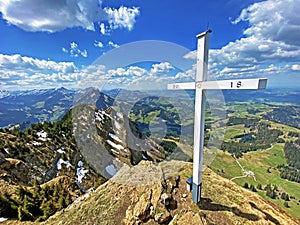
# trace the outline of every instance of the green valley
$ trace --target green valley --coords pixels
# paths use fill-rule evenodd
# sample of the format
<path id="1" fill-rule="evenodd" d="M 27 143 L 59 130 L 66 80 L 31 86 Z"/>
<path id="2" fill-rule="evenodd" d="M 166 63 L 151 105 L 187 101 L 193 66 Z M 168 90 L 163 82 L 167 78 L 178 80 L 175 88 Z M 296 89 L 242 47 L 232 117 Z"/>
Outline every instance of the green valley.
<path id="1" fill-rule="evenodd" d="M 209 167 L 225 178 L 230 179 L 240 176 L 243 176 L 243 172 L 231 153 L 239 156 L 238 161 L 246 171 L 254 171 L 256 180 L 251 176 L 234 179 L 234 182 L 255 192 L 267 200 L 275 203 L 295 217 L 299 218 L 300 212 L 300 183 L 281 178 L 282 167 L 290 168 L 299 172 L 299 168 L 292 167 L 287 160 L 288 156 L 285 152 L 286 146 L 289 142 L 293 144 L 299 140 L 298 136 L 300 132 L 298 128 L 272 121 L 263 119 L 268 113 L 273 114 L 274 106 L 262 104 L 255 104 L 250 103 L 246 104 L 233 104 L 229 106 L 228 121 L 224 138 L 223 146 L 226 145 L 223 151 L 219 150 L 217 156 Z M 248 113 L 250 108 L 255 108 L 255 112 Z M 293 160 L 299 163 L 300 159 L 294 157 Z M 246 137 L 252 137 L 252 139 L 244 140 Z M 299 147 L 296 146 L 298 154 L 300 151 Z M 267 124 L 267 126 L 261 126 L 261 124 Z M 281 112 L 277 110 L 274 112 L 278 113 Z M 290 120 L 287 117 L 286 121 Z M 245 145 L 246 142 L 250 145 Z"/>

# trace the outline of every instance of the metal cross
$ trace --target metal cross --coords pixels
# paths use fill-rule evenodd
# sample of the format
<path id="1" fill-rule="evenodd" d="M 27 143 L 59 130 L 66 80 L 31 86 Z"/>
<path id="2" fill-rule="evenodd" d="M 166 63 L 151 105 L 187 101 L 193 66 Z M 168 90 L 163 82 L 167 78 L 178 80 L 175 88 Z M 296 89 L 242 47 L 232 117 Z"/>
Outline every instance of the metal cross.
<path id="1" fill-rule="evenodd" d="M 192 189 L 192 198 L 195 203 L 199 203 L 201 198 L 202 176 L 203 153 L 204 139 L 205 111 L 205 105 L 206 99 L 205 94 L 206 90 L 223 90 L 227 89 L 232 90 L 241 90 L 239 89 L 250 90 L 265 89 L 267 84 L 267 79 L 263 78 L 253 79 L 225 80 L 207 81 L 208 57 L 209 36 L 212 30 L 208 30 L 198 35 L 197 36 L 198 40 L 197 49 L 197 69 L 195 82 L 181 83 L 168 84 L 168 89 L 173 90 L 195 90 L 195 107 L 194 130 L 194 145 L 193 166 Z"/>

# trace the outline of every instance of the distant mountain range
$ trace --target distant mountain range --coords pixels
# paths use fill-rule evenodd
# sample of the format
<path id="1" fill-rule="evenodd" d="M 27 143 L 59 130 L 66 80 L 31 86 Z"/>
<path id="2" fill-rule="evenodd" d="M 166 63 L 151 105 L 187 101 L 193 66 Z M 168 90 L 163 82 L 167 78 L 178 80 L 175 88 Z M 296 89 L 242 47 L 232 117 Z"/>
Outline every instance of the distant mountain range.
<path id="1" fill-rule="evenodd" d="M 83 102 L 87 103 L 90 102 L 100 109 L 106 108 L 108 105 L 112 105 L 115 99 L 121 104 L 133 103 L 144 97 L 155 96 L 166 96 L 170 95 L 170 91 L 152 91 L 151 94 L 145 92 L 117 89 L 105 91 L 103 93 L 98 90 L 90 88 L 90 89 L 76 91 L 61 87 L 60 88 L 20 91 L 12 91 L 0 90 L 0 127 L 7 127 L 18 124 L 20 129 L 24 129 L 29 127 L 32 124 L 45 121 L 52 122 L 60 120 L 63 116 L 73 105 L 77 105 Z M 265 89 L 267 90 L 255 91 L 255 95 L 252 91 L 225 91 L 223 93 L 225 102 L 232 102 L 236 101 L 243 102 L 249 101 L 267 103 L 281 102 L 288 104 L 300 105 L 300 91 L 293 89 L 288 90 L 272 89 Z M 175 95 L 179 98 L 189 96 L 192 98 L 194 97 L 194 91 L 189 91 L 184 94 L 178 92 L 174 93 L 171 92 L 171 95 Z M 108 100 L 107 105 L 100 105 L 104 103 L 100 99 L 105 96 Z M 86 96 L 82 94 L 86 92 Z"/>
<path id="2" fill-rule="evenodd" d="M 22 128 L 27 128 L 29 124 L 45 121 L 59 121 L 66 112 L 72 105 L 75 91 L 62 88 L 56 89 L 31 90 L 27 91 L 15 91 L 13 92 L 1 91 L 0 96 L 0 127 L 4 127 L 16 124 L 20 124 Z"/>

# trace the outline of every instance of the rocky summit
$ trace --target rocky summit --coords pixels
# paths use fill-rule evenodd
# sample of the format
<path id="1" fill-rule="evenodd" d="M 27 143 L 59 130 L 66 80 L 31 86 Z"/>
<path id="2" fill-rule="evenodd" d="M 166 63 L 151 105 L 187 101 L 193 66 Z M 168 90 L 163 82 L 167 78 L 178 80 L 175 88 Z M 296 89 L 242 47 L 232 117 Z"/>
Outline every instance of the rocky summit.
<path id="1" fill-rule="evenodd" d="M 263 199 L 256 194 L 239 186 L 232 182 L 221 177 L 208 168 L 204 170 L 203 179 L 203 189 L 201 202 L 197 205 L 191 201 L 191 193 L 186 190 L 186 179 L 192 174 L 192 163 L 176 161 L 163 162 L 158 164 L 148 161 L 141 161 L 139 164 L 131 167 L 125 166 L 111 179 L 96 189 L 89 192 L 76 201 L 68 207 L 55 214 L 42 224 L 61 224 L 65 225 L 72 224 L 112 224 L 110 225 L 121 224 L 131 225 L 140 224 L 157 224 L 180 225 L 193 224 L 198 225 L 205 224 L 277 224 L 275 225 L 283 224 L 292 225 L 300 224 L 300 221 L 292 217 L 275 205 Z M 8 221 L 2 224 L 22 224 L 22 223 L 14 221 Z M 25 224 L 38 224 L 36 223 L 28 222 Z"/>

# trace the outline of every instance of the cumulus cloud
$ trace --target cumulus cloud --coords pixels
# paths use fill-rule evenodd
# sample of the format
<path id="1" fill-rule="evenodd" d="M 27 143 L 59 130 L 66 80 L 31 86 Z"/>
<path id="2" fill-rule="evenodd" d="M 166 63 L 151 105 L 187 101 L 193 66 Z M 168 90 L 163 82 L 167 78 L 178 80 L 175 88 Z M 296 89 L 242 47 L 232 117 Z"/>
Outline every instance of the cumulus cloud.
<path id="1" fill-rule="evenodd" d="M 107 45 L 108 46 L 113 48 L 117 48 L 120 47 L 120 46 L 112 41 L 109 41 Z"/>
<path id="2" fill-rule="evenodd" d="M 57 62 L 49 60 L 42 60 L 20 55 L 18 54 L 12 55 L 8 55 L 0 54 L 0 69 L 10 71 L 30 71 L 34 73 L 34 72 L 41 71 L 51 71 L 65 73 L 71 73 L 77 71 L 77 69 L 73 62 Z"/>
<path id="3" fill-rule="evenodd" d="M 103 49 L 103 51 L 114 48 L 117 48 L 121 46 L 119 45 L 118 44 L 113 42 L 114 41 L 108 41 L 105 45 L 103 42 L 99 41 L 95 41 L 94 44 L 95 47 Z"/>
<path id="4" fill-rule="evenodd" d="M 130 8 L 123 6 L 122 5 L 119 9 L 114 8 L 105 7 L 104 10 L 107 15 L 107 21 L 105 22 L 101 22 L 99 23 L 100 31 L 103 35 L 109 35 L 113 30 L 118 29 L 126 29 L 130 31 L 132 30 L 134 25 L 136 22 L 136 17 L 139 16 L 140 12 L 138 7 L 134 7 Z"/>
<path id="5" fill-rule="evenodd" d="M 160 87 L 166 87 L 166 84 L 175 81 L 179 81 L 180 77 L 173 73 L 176 69 L 168 62 L 155 63 L 151 65 L 151 67 L 144 68 L 143 66 L 130 66 L 122 68 L 117 68 L 108 70 L 104 65 L 91 65 L 79 70 L 76 67 L 73 62 L 57 62 L 50 60 L 44 60 L 18 55 L 8 55 L 0 54 L 0 82 L 2 88 L 11 89 L 21 89 L 44 88 L 65 86 L 75 88 L 84 88 L 92 86 L 100 88 L 133 87 L 140 88 L 145 86 L 138 86 L 141 85 L 146 85 L 147 88 Z"/>
<path id="6" fill-rule="evenodd" d="M 57 62 L 49 60 L 42 60 L 16 54 L 17 55 L 8 55 L 0 54 L 0 83 L 3 88 L 15 88 L 19 89 L 22 88 L 26 89 L 39 88 L 42 86 L 48 87 L 51 86 L 61 86 L 62 82 L 72 82 L 76 81 L 77 77 L 78 70 L 73 62 Z"/>
<path id="7" fill-rule="evenodd" d="M 141 88 L 165 87 L 167 83 L 171 82 L 176 79 L 174 74 L 168 74 L 175 69 L 170 63 L 166 62 L 158 63 L 154 63 L 151 67 L 147 69 L 140 66 L 131 66 L 123 68 L 118 68 L 107 70 L 104 65 L 91 65 L 79 70 L 76 67 L 73 62 L 57 62 L 49 60 L 42 60 L 20 55 L 6 55 L 0 54 L 0 79 L 1 87 L 9 89 L 21 89 L 44 88 L 66 86 L 76 88 L 84 88 L 92 86 L 100 88 L 132 87 Z"/>
<path id="8" fill-rule="evenodd" d="M 197 57 L 197 51 L 195 50 L 190 52 L 185 55 L 184 56 L 185 59 L 196 59 Z"/>
<path id="9" fill-rule="evenodd" d="M 176 69 L 168 62 L 162 62 L 158 64 L 153 64 L 150 72 L 151 75 L 161 75 L 168 74 L 170 71 Z"/>
<path id="10" fill-rule="evenodd" d="M 139 14 L 139 8 L 136 7 L 130 8 L 123 6 L 122 5 L 119 9 L 109 8 L 104 8 L 104 11 L 107 13 L 108 17 L 108 21 L 110 28 L 111 29 L 124 28 L 130 30 L 134 29 L 133 28 L 133 24 L 135 24 L 135 19 Z"/>
<path id="11" fill-rule="evenodd" d="M 95 47 L 103 48 L 104 46 L 102 42 L 100 41 L 95 41 L 94 44 Z"/>
<path id="12" fill-rule="evenodd" d="M 120 77 L 130 77 L 130 79 L 134 79 L 136 77 L 140 77 L 147 74 L 147 71 L 144 69 L 140 67 L 136 66 L 130 66 L 130 67 L 126 69 L 124 68 L 119 68 L 111 70 L 109 70 L 107 74 L 108 74 L 109 78 Z"/>
<path id="13" fill-rule="evenodd" d="M 81 50 L 81 48 L 80 50 L 78 44 L 74 42 L 71 42 L 70 45 L 69 49 L 67 49 L 63 47 L 62 50 L 65 54 L 66 53 L 70 54 L 71 57 L 76 57 L 81 56 L 86 58 L 88 55 L 87 50 L 85 49 Z"/>
<path id="14" fill-rule="evenodd" d="M 107 83 L 112 87 L 124 87 L 131 89 L 150 89 L 154 87 L 159 88 L 165 89 L 168 83 L 175 81 L 179 81 L 183 79 L 180 77 L 176 77 L 176 73 L 172 73 L 176 68 L 168 62 L 162 62 L 160 63 L 155 63 L 150 66 L 152 67 L 148 69 L 138 66 L 131 66 L 127 68 L 118 68 L 110 70 L 105 74 L 109 75 L 105 78 L 110 81 Z"/>
<path id="15" fill-rule="evenodd" d="M 101 31 L 102 35 L 106 33 L 106 28 L 104 22 L 108 23 L 108 29 L 113 30 L 113 29 L 124 28 L 131 31 L 135 23 L 135 19 L 139 14 L 139 9 L 135 7 L 129 8 L 122 6 L 117 9 L 107 7 L 103 9 L 102 6 L 102 0 L 82 0 L 62 1 L 44 0 L 42 3 L 38 0 L 20 0 L 18 1 L 0 1 L 0 11 L 3 17 L 7 22 L 16 26 L 24 30 L 33 32 L 37 31 L 56 32 L 61 31 L 67 28 L 80 27 L 89 30 L 95 31 L 95 24 L 100 24 Z"/>
<path id="16" fill-rule="evenodd" d="M 104 34 L 108 34 L 107 31 L 106 27 L 105 29 L 105 25 L 106 24 L 102 23 L 99 25 L 101 34 L 106 35 Z"/>
<path id="17" fill-rule="evenodd" d="M 275 41 L 283 42 L 287 44 L 296 45 L 300 45 L 299 35 L 300 31 L 300 4 L 298 0 L 269 0 L 253 4 L 245 9 L 243 9 L 240 15 L 233 23 L 238 23 L 242 21 L 245 21 L 249 23 L 249 27 L 243 32 L 249 36 L 254 36 L 265 39 L 269 39 Z"/>
<path id="18" fill-rule="evenodd" d="M 294 64 L 292 65 L 291 66 L 291 70 L 294 71 L 300 71 L 300 65 L 298 64 Z"/>
<path id="19" fill-rule="evenodd" d="M 232 22 L 235 24 L 244 22 L 249 25 L 244 31 L 244 37 L 228 44 L 220 49 L 210 50 L 210 72 L 223 76 L 237 76 L 241 75 L 250 76 L 260 73 L 267 74 L 275 73 L 275 69 L 281 72 L 288 72 L 293 67 L 289 66 L 284 66 L 273 68 L 272 65 L 277 63 L 294 64 L 300 61 L 300 41 L 299 37 L 300 29 L 300 14 L 298 13 L 300 9 L 300 2 L 297 0 L 269 0 L 261 2 L 255 3 L 244 9 L 242 11 L 237 19 Z M 185 57 L 195 57 L 195 53 L 192 52 Z"/>
<path id="20" fill-rule="evenodd" d="M 89 30 L 94 30 L 94 22 L 104 19 L 106 16 L 101 7 L 101 1 L 93 0 L 58 1 L 46 0 L 41 3 L 39 0 L 21 0 L 19 1 L 1 1 L 0 6 L 0 11 L 2 12 L 3 18 L 11 24 L 15 25 L 26 31 L 41 31 L 54 32 L 73 27 L 82 27 Z"/>

